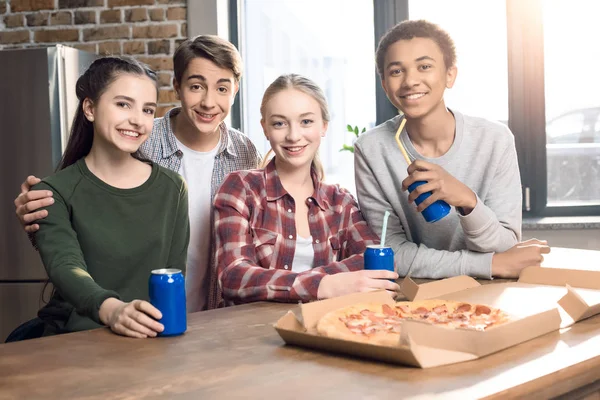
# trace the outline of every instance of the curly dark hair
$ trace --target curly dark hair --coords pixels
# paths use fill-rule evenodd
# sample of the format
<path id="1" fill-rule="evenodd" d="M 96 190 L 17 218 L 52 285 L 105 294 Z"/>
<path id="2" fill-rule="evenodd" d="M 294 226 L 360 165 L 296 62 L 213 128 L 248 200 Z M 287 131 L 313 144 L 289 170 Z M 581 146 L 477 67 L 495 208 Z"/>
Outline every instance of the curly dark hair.
<path id="1" fill-rule="evenodd" d="M 382 79 L 384 76 L 384 64 L 387 51 L 391 45 L 401 40 L 409 40 L 416 37 L 421 38 L 427 38 L 433 40 L 439 47 L 443 55 L 446 68 L 456 65 L 456 52 L 454 42 L 447 32 L 435 24 L 425 20 L 405 20 L 391 28 L 380 40 L 376 52 L 376 57 L 377 71 Z"/>

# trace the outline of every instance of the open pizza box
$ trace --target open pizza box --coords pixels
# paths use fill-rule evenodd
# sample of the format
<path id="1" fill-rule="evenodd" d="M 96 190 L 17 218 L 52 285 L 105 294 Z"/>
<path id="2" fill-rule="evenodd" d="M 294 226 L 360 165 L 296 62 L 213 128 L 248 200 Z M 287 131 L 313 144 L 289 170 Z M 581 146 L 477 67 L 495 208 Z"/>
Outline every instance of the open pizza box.
<path id="1" fill-rule="evenodd" d="M 395 303 L 386 291 L 354 294 L 300 305 L 300 315 L 290 311 L 276 322 L 275 329 L 286 343 L 330 352 L 341 353 L 388 362 L 426 368 L 473 360 L 518 344 L 569 325 L 600 312 L 600 271 L 571 270 L 531 267 L 524 270 L 518 282 L 481 285 L 473 278 L 461 276 L 418 285 L 408 277 L 403 281 L 401 288 L 409 300 L 438 299 L 484 304 L 502 309 L 514 317 L 511 321 L 491 327 L 484 331 L 449 328 L 411 320 L 402 321 L 400 340 L 397 346 L 384 346 L 360 343 L 321 336 L 316 333 L 316 326 L 320 318 L 331 311 L 358 303 Z"/>

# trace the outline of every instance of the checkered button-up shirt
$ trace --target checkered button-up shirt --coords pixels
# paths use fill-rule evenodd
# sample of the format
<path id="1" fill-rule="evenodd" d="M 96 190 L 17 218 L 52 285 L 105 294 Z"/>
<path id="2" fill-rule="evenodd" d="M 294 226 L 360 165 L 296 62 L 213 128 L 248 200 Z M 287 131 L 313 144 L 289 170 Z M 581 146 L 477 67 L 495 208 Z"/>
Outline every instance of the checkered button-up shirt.
<path id="1" fill-rule="evenodd" d="M 283 187 L 277 173 L 273 159 L 265 169 L 234 172 L 226 178 L 214 199 L 216 259 L 219 282 L 226 302 L 235 304 L 263 300 L 290 302 L 316 300 L 320 280 L 326 275 L 363 269 L 363 253 L 367 245 L 378 244 L 379 239 L 366 223 L 353 196 L 347 191 L 336 185 L 316 183 L 313 196 L 307 199 L 309 226 L 313 241 L 314 257 L 314 269 L 298 273 L 293 271 L 292 264 L 296 243 L 295 206 L 293 198 Z M 313 183 L 318 181 L 313 170 Z"/>

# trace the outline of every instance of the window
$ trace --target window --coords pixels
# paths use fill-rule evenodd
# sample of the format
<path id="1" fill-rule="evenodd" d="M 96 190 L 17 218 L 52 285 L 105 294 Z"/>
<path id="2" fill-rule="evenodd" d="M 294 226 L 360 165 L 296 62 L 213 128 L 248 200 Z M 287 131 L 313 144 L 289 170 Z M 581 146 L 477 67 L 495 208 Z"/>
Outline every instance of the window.
<path id="1" fill-rule="evenodd" d="M 600 76 L 597 72 L 600 68 L 600 48 L 589 44 L 588 38 L 593 37 L 598 30 L 594 27 L 600 14 L 600 3 L 583 0 L 575 0 L 564 2 L 544 0 L 542 6 L 544 53 L 545 95 L 547 155 L 547 203 L 549 207 L 559 207 L 585 205 L 600 205 L 600 128 L 599 124 L 600 112 Z"/>
<path id="2" fill-rule="evenodd" d="M 348 124 L 369 128 L 375 125 L 375 80 L 374 47 L 373 0 L 354 0 L 351 7 L 346 0 L 241 0 L 240 36 L 242 40 L 240 48 L 245 64 L 243 88 L 242 130 L 253 140 L 263 155 L 270 149 L 260 125 L 260 104 L 265 89 L 278 76 L 285 73 L 299 73 L 315 81 L 323 90 L 327 98 L 331 117 L 327 134 L 320 147 L 320 155 L 324 165 L 327 182 L 336 182 L 354 192 L 353 155 L 348 152 L 339 152 L 344 144 L 351 144 L 354 137 L 345 130 Z"/>

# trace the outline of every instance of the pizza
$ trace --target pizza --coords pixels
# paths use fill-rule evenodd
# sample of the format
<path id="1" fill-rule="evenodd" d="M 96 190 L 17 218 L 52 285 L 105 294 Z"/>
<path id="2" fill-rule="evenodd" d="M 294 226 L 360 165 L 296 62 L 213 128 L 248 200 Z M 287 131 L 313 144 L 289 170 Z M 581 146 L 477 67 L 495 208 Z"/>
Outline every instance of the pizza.
<path id="1" fill-rule="evenodd" d="M 390 304 L 382 303 L 366 303 L 349 306 L 329 312 L 320 319 L 317 325 L 317 331 L 320 335 L 335 338 L 366 343 L 389 346 L 397 346 L 400 340 L 401 324 L 402 320 L 416 320 L 446 327 L 452 329 L 467 329 L 481 331 L 506 322 L 513 318 L 504 311 L 486 305 L 461 302 L 432 299 L 410 302 L 399 302 Z"/>

